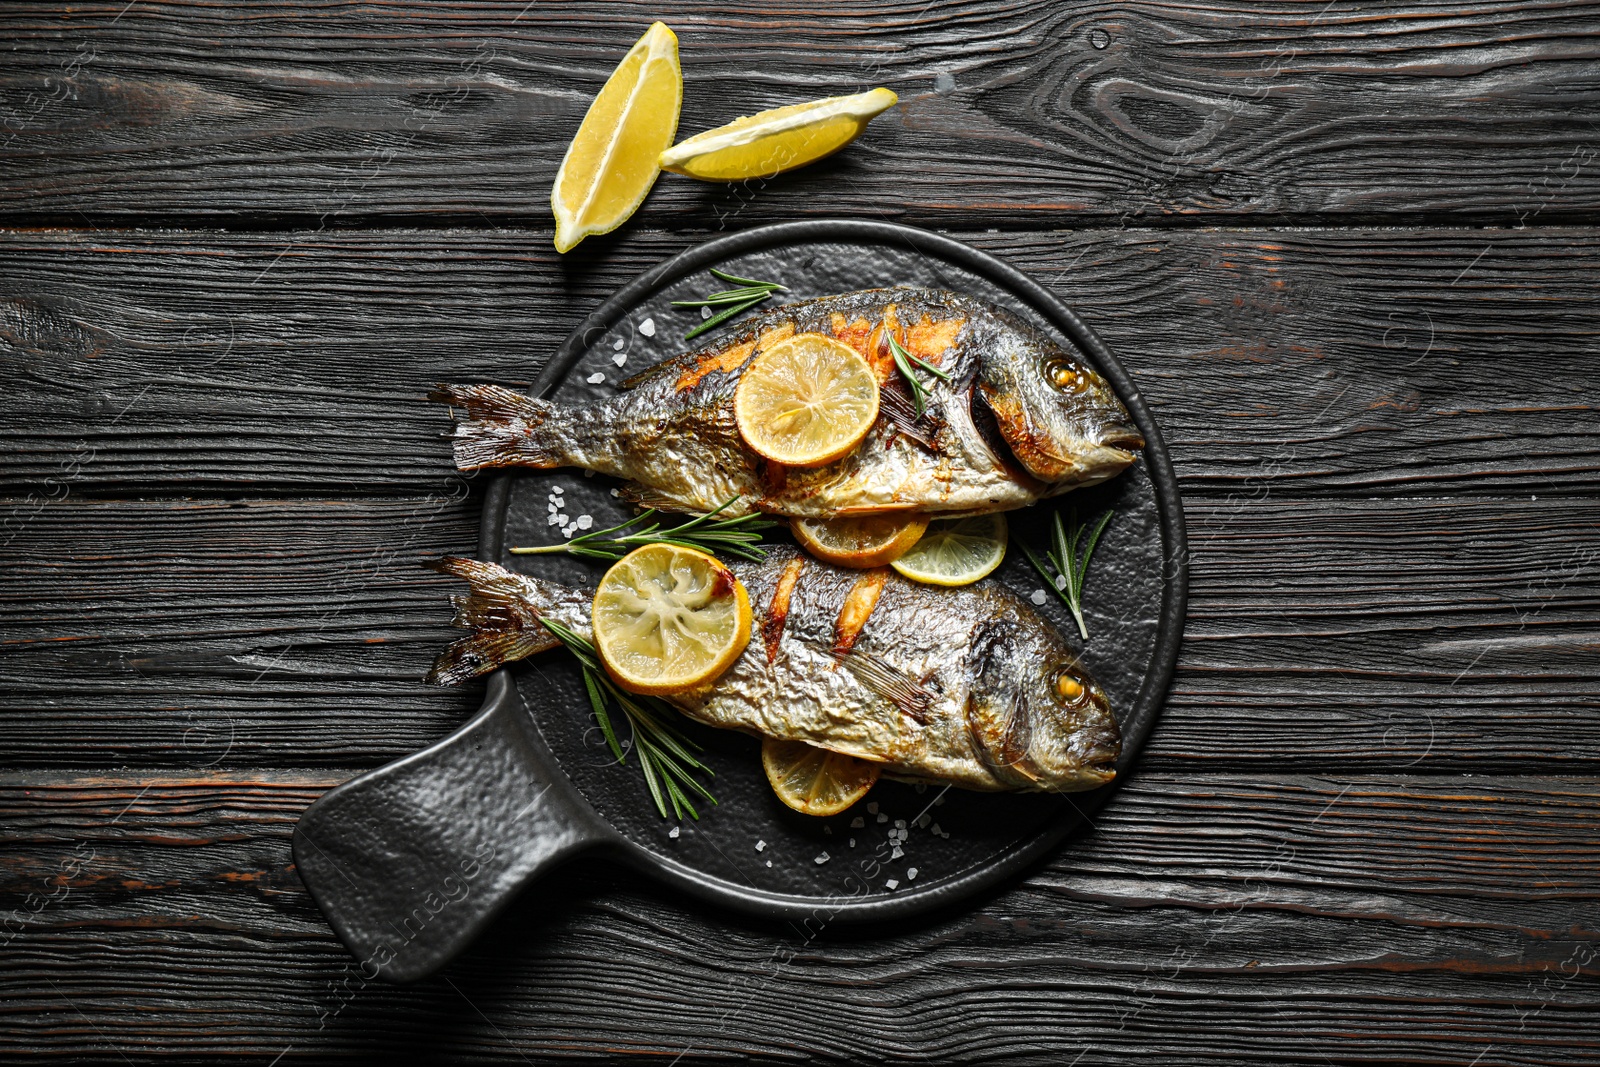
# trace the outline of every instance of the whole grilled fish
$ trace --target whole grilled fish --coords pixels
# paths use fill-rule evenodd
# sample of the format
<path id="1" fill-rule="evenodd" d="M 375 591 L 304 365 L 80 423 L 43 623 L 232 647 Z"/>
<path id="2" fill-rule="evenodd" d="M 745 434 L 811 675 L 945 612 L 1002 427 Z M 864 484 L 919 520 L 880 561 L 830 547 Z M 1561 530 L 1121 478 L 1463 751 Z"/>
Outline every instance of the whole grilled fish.
<path id="1" fill-rule="evenodd" d="M 1121 734 L 1101 688 L 1083 669 L 1055 629 L 1008 589 L 989 579 L 958 589 L 930 589 L 888 570 L 847 570 L 819 562 L 790 548 L 773 548 L 764 562 L 732 564 L 751 597 L 753 638 L 740 658 L 712 684 L 670 700 L 686 714 L 704 724 L 813 745 L 879 763 L 883 774 L 898 780 L 947 783 L 982 791 L 1077 791 L 1112 780 Z M 441 654 L 428 680 L 451 684 L 558 644 L 538 619 L 547 616 L 589 637 L 591 594 L 476 561 L 451 557 L 433 567 L 468 580 L 472 594 L 456 600 L 458 624 L 474 631 Z"/>
<path id="2" fill-rule="evenodd" d="M 707 512 L 737 496 L 735 508 L 817 519 L 890 511 L 973 514 L 1012 509 L 1114 476 L 1130 464 L 1144 441 L 1102 377 L 1016 317 L 979 300 L 950 292 L 899 288 L 867 290 L 780 307 L 754 318 L 742 332 L 653 367 L 625 383 L 625 392 L 587 408 L 565 407 L 496 386 L 441 386 L 432 397 L 467 410 L 455 433 L 455 458 L 461 470 L 503 466 L 579 466 L 629 480 L 628 498 L 665 509 Z M 735 387 L 751 356 L 785 337 L 809 332 L 831 335 L 854 347 L 876 370 L 880 383 L 880 416 L 864 440 L 842 459 L 817 468 L 783 467 L 745 446 L 732 411 Z M 951 376 L 948 382 L 918 370 L 930 394 L 919 418 L 888 347 L 891 330 L 910 353 Z"/>

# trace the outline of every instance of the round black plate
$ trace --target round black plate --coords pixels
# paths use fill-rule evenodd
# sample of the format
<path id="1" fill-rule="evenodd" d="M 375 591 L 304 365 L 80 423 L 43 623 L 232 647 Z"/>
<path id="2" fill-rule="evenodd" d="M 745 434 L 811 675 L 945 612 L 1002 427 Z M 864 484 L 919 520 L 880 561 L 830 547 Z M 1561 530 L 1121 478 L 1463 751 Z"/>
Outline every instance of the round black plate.
<path id="1" fill-rule="evenodd" d="M 819 220 L 761 227 L 692 248 L 622 288 L 573 333 L 536 382 L 535 394 L 578 406 L 615 393 L 622 379 L 716 336 L 682 340 L 699 315 L 669 306 L 722 286 L 706 272 L 708 267 L 788 285 L 787 301 L 891 285 L 949 289 L 983 298 L 1028 319 L 1099 368 L 1127 406 L 1148 442 L 1140 462 L 1115 480 L 1061 501 L 1087 519 L 1117 509 L 1094 557 L 1083 598 L 1091 639 L 1083 643 L 1065 610 L 1015 548 L 996 576 L 1036 602 L 1073 643 L 1109 695 L 1125 736 L 1119 771 L 1126 774 L 1159 712 L 1176 659 L 1184 616 L 1186 557 L 1179 492 L 1158 430 L 1127 373 L 1086 325 L 1044 288 L 993 257 L 947 238 L 898 224 Z M 610 848 L 632 863 L 712 902 L 767 916 L 861 919 L 901 916 L 949 903 L 1018 871 L 1064 839 L 1116 786 L 1074 795 L 991 795 L 881 782 L 864 801 L 838 817 L 819 819 L 796 814 L 777 801 L 764 779 L 755 738 L 689 724 L 689 734 L 705 747 L 718 805 L 701 804 L 699 821 L 660 819 L 633 758 L 619 767 L 602 741 L 570 656 L 549 653 L 510 669 L 515 687 L 561 769 L 611 832 Z M 561 556 L 515 556 L 510 546 L 548 544 L 562 538 L 549 510 L 556 487 L 568 522 L 588 514 L 595 529 L 621 521 L 633 513 L 611 494 L 613 480 L 563 469 L 519 472 L 499 478 L 487 494 L 479 557 L 552 580 L 593 587 L 604 568 Z M 1041 545 L 1049 505 L 1009 514 L 1013 535 Z M 897 857 L 887 831 L 902 827 L 910 832 Z"/>

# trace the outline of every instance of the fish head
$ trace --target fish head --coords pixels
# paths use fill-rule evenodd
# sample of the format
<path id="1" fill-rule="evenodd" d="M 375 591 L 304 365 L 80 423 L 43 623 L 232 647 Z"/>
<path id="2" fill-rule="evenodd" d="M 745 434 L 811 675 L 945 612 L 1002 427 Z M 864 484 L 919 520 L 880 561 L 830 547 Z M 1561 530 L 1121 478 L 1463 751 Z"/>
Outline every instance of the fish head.
<path id="1" fill-rule="evenodd" d="M 984 622 L 975 633 L 968 656 L 968 671 L 971 681 L 966 711 L 968 730 L 979 759 L 999 780 L 1013 786 L 1050 791 L 1074 791 L 1102 785 L 1116 776 L 1112 765 L 1121 752 L 1120 731 L 1103 690 L 1064 644 L 1012 619 L 1001 617 Z"/>
<path id="2" fill-rule="evenodd" d="M 1017 462 L 1040 482 L 1068 487 L 1092 484 L 1114 476 L 1131 464 L 1144 441 L 1129 414 L 1104 378 L 1091 367 L 1049 340 L 1016 330 L 1006 330 L 979 348 L 983 354 L 974 390 L 992 415 L 1000 438 Z"/>

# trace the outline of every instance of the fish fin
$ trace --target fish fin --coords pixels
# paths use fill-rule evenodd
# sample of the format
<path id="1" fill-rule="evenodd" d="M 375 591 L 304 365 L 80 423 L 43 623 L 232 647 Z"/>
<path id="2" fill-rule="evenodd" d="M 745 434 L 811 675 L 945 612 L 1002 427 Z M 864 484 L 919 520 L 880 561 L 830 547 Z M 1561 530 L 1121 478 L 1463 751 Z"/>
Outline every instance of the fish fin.
<path id="1" fill-rule="evenodd" d="M 618 489 L 618 496 L 625 501 L 643 508 L 653 508 L 660 511 L 680 513 L 692 513 L 698 510 L 695 505 L 671 497 L 654 488 L 634 482 L 625 482 Z"/>
<path id="2" fill-rule="evenodd" d="M 564 449 L 548 423 L 552 414 L 559 410 L 558 406 L 497 385 L 442 385 L 429 394 L 429 399 L 465 409 L 467 418 L 457 425 L 454 435 L 454 453 L 457 466 L 462 470 L 519 465 L 547 468 L 565 464 Z"/>
<path id="3" fill-rule="evenodd" d="M 905 715 L 921 725 L 926 725 L 928 715 L 937 697 L 922 681 L 897 668 L 870 652 L 858 649 L 847 653 L 835 653 L 835 657 L 860 682 L 871 691 L 894 704 Z"/>
<path id="4" fill-rule="evenodd" d="M 465 579 L 471 587 L 468 595 L 451 598 L 457 612 L 452 624 L 472 632 L 451 644 L 437 659 L 425 680 L 433 684 L 453 685 L 488 672 L 500 666 L 555 646 L 559 641 L 539 621 L 543 614 L 555 605 L 559 587 L 510 571 L 495 564 L 458 557 L 447 557 L 423 563 L 427 569 Z"/>
<path id="5" fill-rule="evenodd" d="M 880 389 L 880 409 L 882 416 L 894 427 L 895 431 L 930 451 L 936 448 L 933 438 L 937 436 L 939 426 L 926 411 L 921 419 L 917 417 L 913 404 L 900 387 Z"/>
<path id="6" fill-rule="evenodd" d="M 620 383 L 619 390 L 631 390 L 664 375 L 676 375 L 681 373 L 687 361 L 682 357 L 676 357 L 659 362 L 636 373 Z"/>

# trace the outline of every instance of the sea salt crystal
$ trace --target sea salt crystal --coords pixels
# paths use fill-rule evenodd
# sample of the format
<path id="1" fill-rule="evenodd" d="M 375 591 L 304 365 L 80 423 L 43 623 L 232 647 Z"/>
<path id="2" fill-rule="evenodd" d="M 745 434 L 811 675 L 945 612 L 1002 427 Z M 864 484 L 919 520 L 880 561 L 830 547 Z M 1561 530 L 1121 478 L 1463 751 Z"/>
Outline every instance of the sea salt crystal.
<path id="1" fill-rule="evenodd" d="M 879 806 L 878 802 L 870 802 L 867 807 L 869 813 L 876 814 L 879 812 Z"/>
<path id="2" fill-rule="evenodd" d="M 881 813 L 876 816 L 876 823 L 881 824 L 888 822 L 888 818 L 886 814 L 881 814 Z"/>
<path id="3" fill-rule="evenodd" d="M 1036 605 L 1041 605 L 1045 604 L 1047 597 L 1046 592 L 1042 589 L 1035 589 L 1030 596 L 1030 600 Z"/>
<path id="4" fill-rule="evenodd" d="M 701 310 L 702 319 L 709 319 L 712 313 L 709 306 L 703 306 Z"/>
<path id="5" fill-rule="evenodd" d="M 655 336 L 655 325 L 653 318 L 647 317 L 638 327 L 638 332 L 647 337 Z"/>
<path id="6" fill-rule="evenodd" d="M 554 515 L 559 512 L 559 506 L 552 501 L 547 504 L 547 510 L 549 514 Z"/>
<path id="7" fill-rule="evenodd" d="M 934 805 L 937 806 L 941 805 L 946 801 L 942 794 L 934 800 Z"/>
<path id="8" fill-rule="evenodd" d="M 768 844 L 763 840 L 758 840 L 755 846 L 755 850 L 758 852 L 764 851 Z"/>
<path id="9" fill-rule="evenodd" d="M 613 345 L 613 350 L 621 352 L 625 346 L 626 342 L 624 338 L 618 338 Z"/>
<path id="10" fill-rule="evenodd" d="M 559 515 L 552 513 L 547 518 L 547 524 L 552 526 L 559 525 Z"/>
<path id="11" fill-rule="evenodd" d="M 853 849 L 856 845 L 856 838 L 852 837 L 848 839 L 848 846 Z"/>
<path id="12" fill-rule="evenodd" d="M 938 824 L 934 823 L 931 828 L 931 832 L 936 835 L 943 836 L 943 832 Z"/>
<path id="13" fill-rule="evenodd" d="M 605 375 L 601 372 L 595 372 L 589 376 L 586 380 L 589 384 L 599 384 L 605 382 Z"/>
<path id="14" fill-rule="evenodd" d="M 918 868 L 912 867 L 906 871 L 908 880 L 914 880 L 917 876 L 918 872 Z"/>
<path id="15" fill-rule="evenodd" d="M 890 859 L 900 859 L 904 854 L 904 850 L 897 846 L 892 851 Z"/>
<path id="16" fill-rule="evenodd" d="M 890 890 L 896 889 L 899 883 L 897 879 L 892 878 L 885 881 L 885 887 Z"/>
<path id="17" fill-rule="evenodd" d="M 616 488 L 612 488 L 609 492 L 612 497 L 620 497 L 620 490 Z"/>
<path id="18" fill-rule="evenodd" d="M 863 817 L 857 816 L 850 822 L 850 828 L 860 829 L 865 827 L 865 821 Z"/>
<path id="19" fill-rule="evenodd" d="M 814 863 L 820 866 L 828 862 L 830 858 L 829 854 L 826 851 L 814 857 Z"/>
<path id="20" fill-rule="evenodd" d="M 627 361 L 627 357 L 626 353 L 618 353 L 612 357 L 614 364 L 619 367 L 625 365 Z"/>
<path id="21" fill-rule="evenodd" d="M 562 513 L 557 515 L 558 523 L 564 527 L 570 524 L 570 519 L 568 515 Z"/>
<path id="22" fill-rule="evenodd" d="M 920 828 L 927 828 L 931 820 L 929 816 L 925 813 L 917 818 L 915 825 Z"/>
<path id="23" fill-rule="evenodd" d="M 591 528 L 593 524 L 593 519 L 591 515 L 587 514 L 583 514 L 578 517 L 576 525 L 580 530 L 587 530 Z"/>
<path id="24" fill-rule="evenodd" d="M 764 865 L 768 868 L 771 868 L 773 865 L 771 860 L 767 860 Z"/>
<path id="25" fill-rule="evenodd" d="M 583 472 L 583 477 L 587 479 L 593 477 L 595 472 L 591 469 L 585 469 Z"/>
<path id="26" fill-rule="evenodd" d="M 680 828 L 675 826 L 669 832 L 669 838 L 677 839 L 680 835 Z"/>
<path id="27" fill-rule="evenodd" d="M 825 825 L 823 828 L 823 832 L 828 835 L 832 835 L 832 830 L 831 826 Z"/>
<path id="28" fill-rule="evenodd" d="M 1054 583 L 1056 590 L 1065 590 L 1067 583 L 1065 576 L 1058 575 Z"/>
<path id="29" fill-rule="evenodd" d="M 905 829 L 907 824 L 905 819 L 896 819 L 893 826 L 897 829 Z"/>

